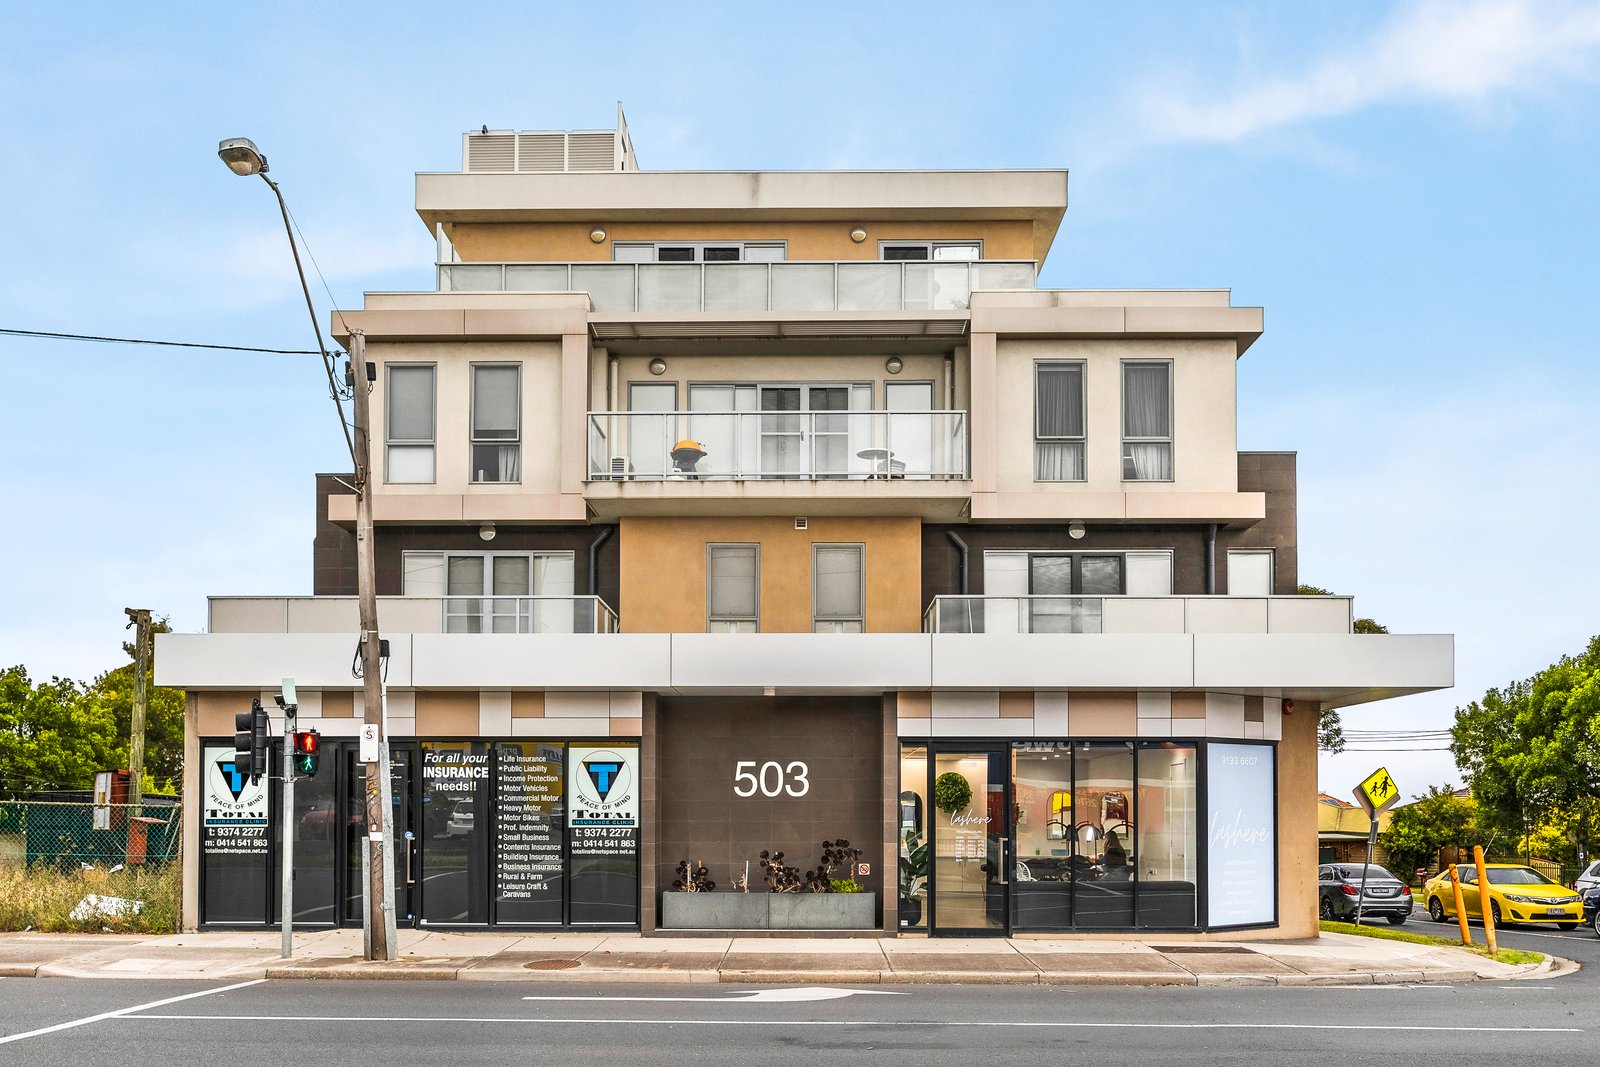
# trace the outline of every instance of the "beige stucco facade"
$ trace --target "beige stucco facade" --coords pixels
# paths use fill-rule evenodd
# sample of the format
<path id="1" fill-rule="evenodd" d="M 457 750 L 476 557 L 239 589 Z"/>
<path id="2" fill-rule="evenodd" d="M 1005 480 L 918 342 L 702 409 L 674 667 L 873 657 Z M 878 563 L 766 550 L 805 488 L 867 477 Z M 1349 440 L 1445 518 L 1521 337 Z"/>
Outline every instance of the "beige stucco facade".
<path id="1" fill-rule="evenodd" d="M 820 544 L 859 544 L 865 546 L 865 630 L 869 633 L 914 633 L 921 630 L 919 583 L 921 521 L 913 517 L 878 518 L 854 516 L 808 519 L 806 529 L 796 529 L 793 517 L 622 518 L 620 525 L 623 629 L 631 633 L 695 633 L 707 630 L 707 553 L 710 543 L 758 544 L 760 632 L 768 633 L 808 633 L 812 632 L 813 546 Z"/>

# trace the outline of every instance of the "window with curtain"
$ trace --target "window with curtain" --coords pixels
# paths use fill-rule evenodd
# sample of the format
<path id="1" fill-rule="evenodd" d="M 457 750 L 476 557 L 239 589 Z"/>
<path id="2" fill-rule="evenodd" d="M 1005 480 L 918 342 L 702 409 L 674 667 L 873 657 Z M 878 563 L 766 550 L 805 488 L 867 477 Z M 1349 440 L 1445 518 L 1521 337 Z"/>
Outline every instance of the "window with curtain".
<path id="1" fill-rule="evenodd" d="M 713 544 L 708 546 L 708 632 L 727 633 L 755 633 L 759 627 L 759 565 L 758 545 L 752 544 Z"/>
<path id="2" fill-rule="evenodd" d="M 1036 363 L 1035 413 L 1036 417 L 1035 480 L 1040 481 L 1082 481 L 1085 477 L 1084 363 Z"/>
<path id="3" fill-rule="evenodd" d="M 435 482 L 435 366 L 431 364 L 387 364 L 386 438 L 387 442 L 385 476 L 389 483 L 431 483 Z"/>
<path id="4" fill-rule="evenodd" d="M 402 556 L 403 595 L 419 597 L 440 597 L 444 599 L 443 628 L 448 633 L 573 633 L 575 612 L 589 610 L 574 601 L 575 555 L 569 552 L 479 553 L 407 552 Z"/>
<path id="5" fill-rule="evenodd" d="M 1123 479 L 1129 481 L 1170 481 L 1173 477 L 1172 431 L 1172 364 L 1166 361 L 1148 362 L 1123 362 Z"/>
<path id="6" fill-rule="evenodd" d="M 471 426 L 472 481 L 479 483 L 520 482 L 520 364 L 474 364 L 472 368 Z"/>
<path id="7" fill-rule="evenodd" d="M 1274 567 L 1274 552 L 1270 550 L 1231 550 L 1227 552 L 1227 591 L 1231 595 L 1270 596 L 1273 591 Z"/>
<path id="8" fill-rule="evenodd" d="M 860 633 L 864 631 L 864 545 L 816 544 L 813 550 L 814 632 L 822 633 Z"/>

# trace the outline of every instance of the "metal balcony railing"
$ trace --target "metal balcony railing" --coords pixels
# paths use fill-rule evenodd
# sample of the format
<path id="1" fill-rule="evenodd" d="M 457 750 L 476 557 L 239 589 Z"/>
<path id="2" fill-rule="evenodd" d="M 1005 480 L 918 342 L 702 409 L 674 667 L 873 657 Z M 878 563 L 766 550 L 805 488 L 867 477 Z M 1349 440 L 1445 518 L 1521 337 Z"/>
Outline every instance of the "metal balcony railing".
<path id="1" fill-rule="evenodd" d="M 1347 597 L 1285 596 L 935 596 L 924 613 L 923 630 L 928 633 L 963 634 L 1244 634 L 1257 633 L 1346 634 L 1351 632 L 1352 601 Z"/>
<path id="2" fill-rule="evenodd" d="M 590 412 L 588 423 L 588 480 L 686 480 L 961 479 L 968 477 L 965 411 L 790 411 L 782 412 Z"/>
<path id="3" fill-rule="evenodd" d="M 918 261 L 789 261 L 769 263 L 518 263 L 438 263 L 439 292 L 587 292 L 596 312 L 898 311 L 966 310 L 973 290 L 1035 290 L 1037 273 L 1033 261 L 982 260 L 940 262 Z"/>

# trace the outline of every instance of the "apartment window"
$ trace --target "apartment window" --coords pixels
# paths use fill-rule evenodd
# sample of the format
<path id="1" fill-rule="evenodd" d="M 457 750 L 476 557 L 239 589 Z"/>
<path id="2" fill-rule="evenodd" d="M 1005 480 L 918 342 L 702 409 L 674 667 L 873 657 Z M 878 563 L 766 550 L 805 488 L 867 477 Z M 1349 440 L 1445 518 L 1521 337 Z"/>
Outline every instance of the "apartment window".
<path id="1" fill-rule="evenodd" d="M 435 483 L 435 366 L 431 364 L 388 364 L 387 369 L 387 406 L 386 423 L 387 439 L 386 480 L 391 483 Z"/>
<path id="2" fill-rule="evenodd" d="M 864 629 L 864 544 L 815 544 L 813 551 L 814 632 L 822 633 L 861 633 Z"/>
<path id="3" fill-rule="evenodd" d="M 504 553 L 406 552 L 403 556 L 403 591 L 406 596 L 444 598 L 443 630 L 447 633 L 566 633 L 593 628 L 589 621 L 590 601 L 574 601 L 575 553 L 565 552 Z"/>
<path id="4" fill-rule="evenodd" d="M 1165 361 L 1135 362 L 1123 362 L 1123 479 L 1127 481 L 1170 481 L 1173 477 L 1172 433 L 1172 363 Z"/>
<path id="5" fill-rule="evenodd" d="M 1085 477 L 1084 363 L 1036 363 L 1035 416 L 1036 423 L 1035 476 L 1036 481 L 1082 481 Z"/>
<path id="6" fill-rule="evenodd" d="M 723 241 L 719 242 L 618 242 L 613 244 L 613 259 L 618 262 L 662 263 L 721 262 L 780 262 L 786 260 L 786 242 L 763 242 Z"/>
<path id="7" fill-rule="evenodd" d="M 1227 574 L 1228 594 L 1235 595 L 1268 596 L 1272 594 L 1274 579 L 1274 554 L 1272 550 L 1229 550 L 1227 554 Z"/>
<path id="8" fill-rule="evenodd" d="M 520 364 L 473 364 L 472 369 L 471 427 L 472 481 L 479 483 L 520 482 Z"/>
<path id="9" fill-rule="evenodd" d="M 977 241 L 881 241 L 879 245 L 880 259 L 886 261 L 975 261 L 982 259 L 982 243 Z"/>
<path id="10" fill-rule="evenodd" d="M 753 544 L 713 544 L 708 546 L 708 633 L 755 633 L 759 628 L 759 546 Z"/>

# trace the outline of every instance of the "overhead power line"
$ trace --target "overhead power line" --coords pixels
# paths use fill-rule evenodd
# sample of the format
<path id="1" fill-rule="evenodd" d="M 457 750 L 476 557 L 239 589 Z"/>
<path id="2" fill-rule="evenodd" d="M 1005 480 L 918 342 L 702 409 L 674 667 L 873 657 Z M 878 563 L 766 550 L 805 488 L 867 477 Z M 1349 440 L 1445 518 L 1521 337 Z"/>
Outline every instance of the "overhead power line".
<path id="1" fill-rule="evenodd" d="M 261 347 L 200 343 L 165 340 L 130 338 L 45 331 L 39 331 L 0 327 L 0 335 L 83 341 L 99 343 L 112 343 L 260 353 L 295 355 L 323 355 L 315 350 L 295 350 Z"/>

